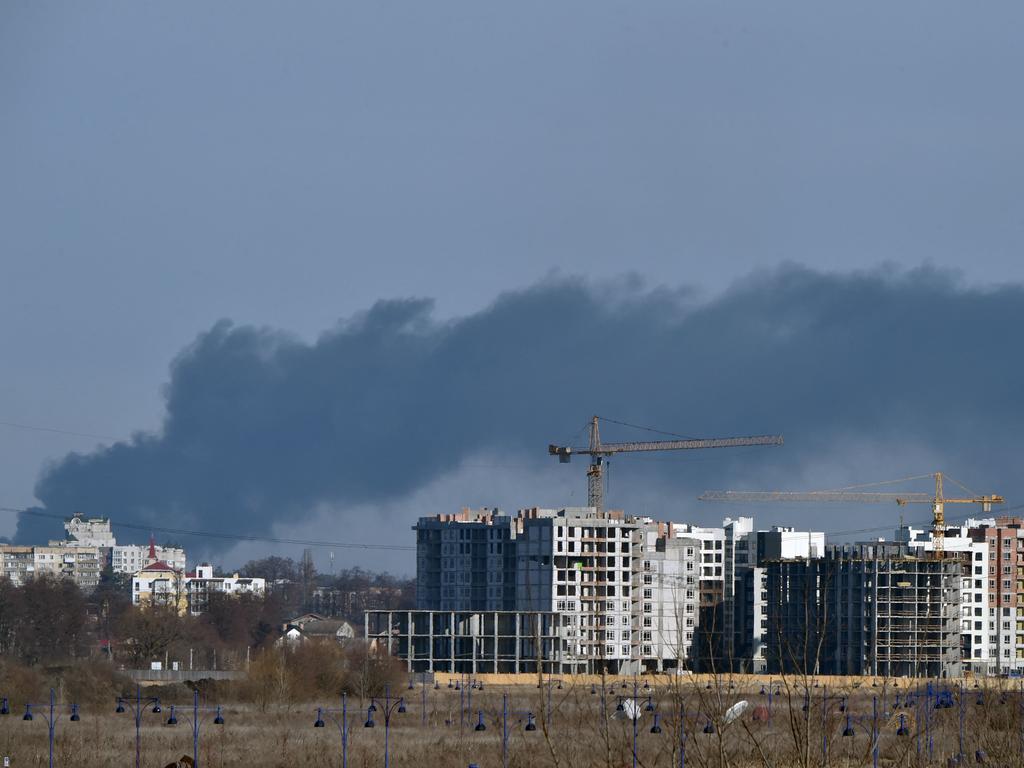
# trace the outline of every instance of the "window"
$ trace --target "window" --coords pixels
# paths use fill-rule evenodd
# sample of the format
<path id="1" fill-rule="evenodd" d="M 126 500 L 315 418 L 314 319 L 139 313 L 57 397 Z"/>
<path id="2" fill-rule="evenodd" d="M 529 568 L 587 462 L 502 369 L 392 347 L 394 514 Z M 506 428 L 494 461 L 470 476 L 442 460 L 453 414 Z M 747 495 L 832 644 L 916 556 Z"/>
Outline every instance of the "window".
<path id="1" fill-rule="evenodd" d="M 652 589 L 644 589 L 643 592 L 643 597 L 644 599 L 648 599 L 652 598 Z"/>

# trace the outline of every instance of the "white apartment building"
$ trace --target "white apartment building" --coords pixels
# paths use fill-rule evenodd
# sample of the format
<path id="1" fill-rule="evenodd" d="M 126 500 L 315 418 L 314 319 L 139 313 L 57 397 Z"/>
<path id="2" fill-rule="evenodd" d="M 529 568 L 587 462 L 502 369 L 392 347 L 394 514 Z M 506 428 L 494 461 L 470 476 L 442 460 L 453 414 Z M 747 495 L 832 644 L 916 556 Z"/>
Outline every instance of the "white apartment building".
<path id="1" fill-rule="evenodd" d="M 643 528 L 640 532 L 642 547 L 639 561 L 634 561 L 633 578 L 633 592 L 640 591 L 641 612 L 631 611 L 633 635 L 638 646 L 640 660 L 651 659 L 672 660 L 680 663 L 693 660 L 691 655 L 699 622 L 699 582 L 700 542 L 696 539 L 662 535 L 660 531 Z"/>
<path id="2" fill-rule="evenodd" d="M 186 567 L 186 556 L 183 549 L 174 547 L 165 547 L 154 544 L 152 550 L 156 558 L 151 557 L 151 549 L 149 545 L 117 545 L 112 548 L 111 557 L 111 566 L 114 573 L 134 574 L 147 565 L 155 559 L 168 563 L 174 569 L 184 571 Z"/>
<path id="3" fill-rule="evenodd" d="M 65 521 L 64 526 L 67 533 L 67 539 L 62 545 L 69 546 L 80 546 L 112 549 L 116 544 L 115 538 L 112 532 L 110 519 L 101 517 L 95 518 L 86 518 L 80 513 L 75 513 L 71 518 Z"/>
<path id="4" fill-rule="evenodd" d="M 241 577 L 236 573 L 229 577 L 215 576 L 213 566 L 206 563 L 197 566 L 195 572 L 185 575 L 185 588 L 189 612 L 196 616 L 208 610 L 211 595 L 218 594 L 233 596 L 249 595 L 260 596 L 266 593 L 266 581 L 262 578 Z"/>
<path id="5" fill-rule="evenodd" d="M 706 668 L 725 669 L 732 665 L 740 651 L 736 644 L 736 599 L 737 579 L 742 579 L 745 571 L 755 563 L 753 539 L 753 517 L 741 517 L 736 519 L 726 518 L 721 527 L 702 527 L 689 524 L 674 526 L 675 535 L 700 540 L 699 609 L 701 613 L 701 633 L 700 650 L 701 660 Z"/>

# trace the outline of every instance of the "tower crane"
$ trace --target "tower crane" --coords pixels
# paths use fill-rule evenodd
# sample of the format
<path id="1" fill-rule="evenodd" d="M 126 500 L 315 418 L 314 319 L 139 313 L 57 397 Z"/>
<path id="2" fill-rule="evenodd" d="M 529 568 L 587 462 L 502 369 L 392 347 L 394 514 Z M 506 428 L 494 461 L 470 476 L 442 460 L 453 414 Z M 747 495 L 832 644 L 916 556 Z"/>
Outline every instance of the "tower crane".
<path id="1" fill-rule="evenodd" d="M 548 453 L 558 457 L 560 463 L 569 463 L 573 454 L 590 455 L 590 464 L 587 471 L 588 483 L 588 505 L 602 512 L 604 491 L 603 483 L 604 467 L 608 458 L 618 453 L 672 450 L 685 450 L 730 447 L 783 445 L 782 435 L 767 435 L 744 437 L 691 439 L 660 441 L 645 441 L 603 443 L 600 438 L 599 425 L 599 416 L 593 416 L 589 426 L 589 443 L 587 447 L 574 448 L 569 446 L 548 445 Z"/>
<path id="2" fill-rule="evenodd" d="M 894 493 L 890 492 L 864 492 L 856 490 L 859 486 L 828 491 L 792 492 L 770 491 L 707 491 L 698 498 L 702 501 L 737 502 L 834 502 L 895 503 L 900 506 L 911 504 L 930 504 L 932 508 L 932 524 L 933 552 L 938 559 L 944 555 L 943 541 L 945 534 L 944 504 L 980 504 L 984 513 L 991 512 L 992 505 L 1004 503 L 1005 499 L 997 494 L 977 495 L 955 480 L 952 481 L 973 494 L 969 497 L 953 498 L 944 496 L 943 479 L 952 479 L 940 472 L 930 474 L 870 485 L 878 485 L 930 478 L 934 478 L 935 486 L 934 494 L 915 492 Z"/>

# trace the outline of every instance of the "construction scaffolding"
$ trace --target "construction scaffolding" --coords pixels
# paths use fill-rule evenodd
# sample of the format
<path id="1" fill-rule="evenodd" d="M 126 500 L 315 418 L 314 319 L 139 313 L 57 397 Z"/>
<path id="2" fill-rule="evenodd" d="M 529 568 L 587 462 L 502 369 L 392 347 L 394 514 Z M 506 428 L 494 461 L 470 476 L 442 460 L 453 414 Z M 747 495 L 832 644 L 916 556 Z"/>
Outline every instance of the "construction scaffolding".
<path id="1" fill-rule="evenodd" d="M 877 544 L 829 547 L 824 558 L 767 563 L 768 617 L 767 657 L 770 671 L 783 672 L 887 676 L 956 677 L 961 675 L 960 592 L 961 563 L 955 559 L 913 558 L 904 547 Z"/>

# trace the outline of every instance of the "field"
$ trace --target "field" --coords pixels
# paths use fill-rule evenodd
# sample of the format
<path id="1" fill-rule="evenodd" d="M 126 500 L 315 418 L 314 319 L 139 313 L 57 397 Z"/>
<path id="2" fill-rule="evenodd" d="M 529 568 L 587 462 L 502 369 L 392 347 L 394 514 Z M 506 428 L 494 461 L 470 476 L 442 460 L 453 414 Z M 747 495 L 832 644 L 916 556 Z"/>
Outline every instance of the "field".
<path id="1" fill-rule="evenodd" d="M 386 737 L 390 767 L 445 768 L 474 764 L 484 768 L 540 766 L 574 768 L 632 766 L 635 731 L 636 764 L 647 768 L 676 766 L 785 768 L 789 766 L 945 766 L 962 752 L 965 761 L 1007 766 L 1024 764 L 1024 704 L 1019 683 L 1007 681 L 933 683 L 926 681 L 797 679 L 711 678 L 697 676 L 683 679 L 558 679 L 502 681 L 439 678 L 437 686 L 404 683 L 390 693 L 404 698 L 404 713 L 392 698 L 390 719 L 384 697 L 377 701 L 373 728 L 365 727 L 371 700 L 346 696 L 349 730 L 346 749 L 348 766 L 384 766 Z M 214 724 L 217 701 L 203 700 L 198 756 L 201 766 L 342 766 L 341 697 L 336 700 L 283 705 L 222 704 L 223 724 Z M 56 709 L 54 764 L 62 766 L 135 766 L 136 731 L 132 700 L 119 715 L 113 707 L 82 706 L 79 721 L 71 723 L 67 706 Z M 142 696 L 161 696 L 161 711 L 154 714 L 152 703 L 144 704 L 140 730 L 141 765 L 161 768 L 193 752 L 192 701 L 183 691 L 148 688 Z M 33 721 L 24 721 L 24 703 L 11 701 L 11 713 L 0 717 L 0 756 L 9 756 L 14 767 L 48 765 L 48 706 L 33 706 Z M 727 724 L 725 714 L 738 700 L 751 703 L 745 714 Z M 635 723 L 616 707 L 631 708 L 635 688 L 640 717 Z M 321 715 L 325 727 L 314 727 L 318 706 L 331 709 Z M 174 702 L 178 725 L 166 724 Z"/>

